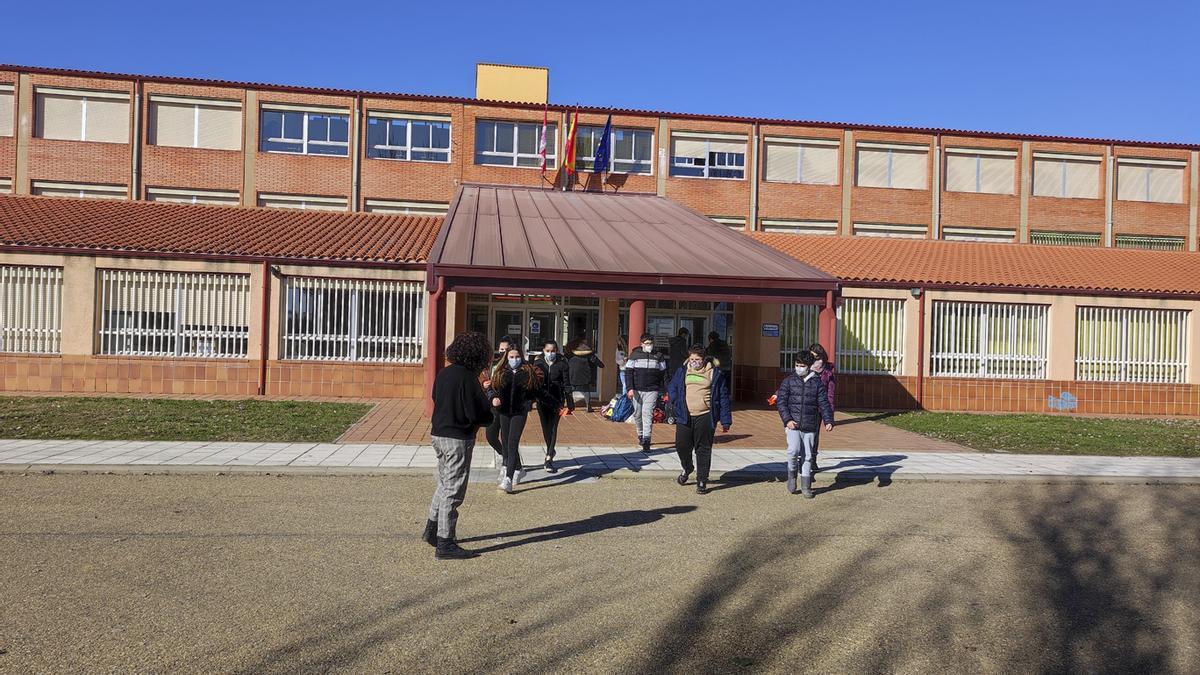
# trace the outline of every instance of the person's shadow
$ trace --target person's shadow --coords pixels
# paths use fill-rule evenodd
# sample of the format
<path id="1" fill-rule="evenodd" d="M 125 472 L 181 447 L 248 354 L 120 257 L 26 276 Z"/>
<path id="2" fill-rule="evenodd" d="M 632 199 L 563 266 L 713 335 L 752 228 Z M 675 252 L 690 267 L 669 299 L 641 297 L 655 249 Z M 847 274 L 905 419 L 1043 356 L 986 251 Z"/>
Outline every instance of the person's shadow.
<path id="1" fill-rule="evenodd" d="M 684 505 L 645 510 L 637 510 L 623 511 L 601 514 L 584 519 L 526 529 L 459 539 L 459 543 L 464 543 L 514 537 L 525 537 L 512 541 L 507 541 L 473 550 L 477 553 L 485 553 L 519 546 L 543 542 L 573 536 L 584 535 L 620 527 L 629 527 L 650 524 L 658 521 L 668 515 L 677 515 L 694 511 L 697 507 L 693 505 Z"/>
<path id="2" fill-rule="evenodd" d="M 901 466 L 897 463 L 907 458 L 907 455 L 881 455 L 843 460 L 836 464 L 822 469 L 821 473 L 834 473 L 834 480 L 832 484 L 814 489 L 816 493 L 830 492 L 842 489 L 870 484 L 878 478 L 878 487 L 886 487 L 892 484 L 892 474 Z"/>

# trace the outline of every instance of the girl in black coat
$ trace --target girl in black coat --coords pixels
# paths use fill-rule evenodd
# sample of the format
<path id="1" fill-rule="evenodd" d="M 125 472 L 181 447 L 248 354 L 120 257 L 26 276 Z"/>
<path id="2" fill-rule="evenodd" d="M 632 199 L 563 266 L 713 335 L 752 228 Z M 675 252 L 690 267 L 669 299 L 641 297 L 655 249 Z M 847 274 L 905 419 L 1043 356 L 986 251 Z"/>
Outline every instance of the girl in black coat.
<path id="1" fill-rule="evenodd" d="M 569 361 L 570 386 L 571 390 L 569 409 L 574 410 L 574 393 L 581 393 L 585 401 L 585 412 L 590 412 L 590 395 L 594 384 L 592 374 L 594 368 L 605 368 L 603 364 L 586 341 L 580 340 L 575 345 L 571 351 Z"/>
<path id="2" fill-rule="evenodd" d="M 519 445 L 528 414 L 534 402 L 542 396 L 542 371 L 522 359 L 520 350 L 511 347 L 506 354 L 506 363 L 497 370 L 488 393 L 494 412 L 500 419 L 499 438 L 503 451 L 505 463 L 505 475 L 500 482 L 500 489 L 511 494 L 525 471 L 520 465 Z"/>
<path id="3" fill-rule="evenodd" d="M 544 344 L 543 353 L 534 359 L 533 365 L 541 371 L 543 379 L 542 395 L 537 402 L 538 413 L 547 450 L 544 465 L 545 469 L 552 473 L 556 471 L 553 462 L 558 428 L 565 400 L 570 396 L 570 384 L 567 361 L 559 351 L 559 346 L 556 341 L 550 340 Z"/>

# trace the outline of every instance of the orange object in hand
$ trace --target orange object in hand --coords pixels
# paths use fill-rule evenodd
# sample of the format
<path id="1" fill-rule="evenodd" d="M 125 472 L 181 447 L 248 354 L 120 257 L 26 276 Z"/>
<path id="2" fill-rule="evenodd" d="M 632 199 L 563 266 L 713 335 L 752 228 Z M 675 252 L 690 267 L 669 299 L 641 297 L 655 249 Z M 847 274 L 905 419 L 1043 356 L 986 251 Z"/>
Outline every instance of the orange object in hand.
<path id="1" fill-rule="evenodd" d="M 558 412 L 558 413 L 560 417 L 564 417 L 568 415 L 570 411 L 566 408 L 560 408 Z"/>
<path id="2" fill-rule="evenodd" d="M 777 396 L 774 394 L 767 399 L 768 404 L 771 405 L 775 405 L 777 401 Z"/>

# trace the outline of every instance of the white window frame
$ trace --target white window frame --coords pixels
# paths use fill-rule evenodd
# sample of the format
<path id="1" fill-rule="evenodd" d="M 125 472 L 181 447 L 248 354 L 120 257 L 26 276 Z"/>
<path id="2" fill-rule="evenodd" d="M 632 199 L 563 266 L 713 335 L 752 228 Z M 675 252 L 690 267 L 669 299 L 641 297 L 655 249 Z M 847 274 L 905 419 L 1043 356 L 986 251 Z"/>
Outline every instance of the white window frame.
<path id="1" fill-rule="evenodd" d="M 1186 204 L 1184 183 L 1186 178 L 1187 162 L 1182 160 L 1172 160 L 1126 157 L 1117 158 L 1117 172 L 1116 181 L 1119 186 L 1120 174 L 1123 167 L 1139 167 L 1148 169 L 1144 186 L 1144 198 L 1133 199 L 1119 198 L 1119 188 L 1115 189 L 1116 193 L 1115 198 L 1121 201 L 1129 201 L 1143 203 L 1174 204 Z M 1166 168 L 1181 171 L 1180 180 L 1180 201 L 1160 201 L 1150 199 L 1151 193 L 1152 172 L 1157 168 Z"/>
<path id="2" fill-rule="evenodd" d="M 32 181 L 31 186 L 31 194 L 38 195 L 44 190 L 71 191 L 79 193 L 70 197 L 78 198 L 123 200 L 128 198 L 128 186 L 45 181 Z M 66 195 L 47 195 L 51 197 L 63 197 Z"/>
<path id="3" fill-rule="evenodd" d="M 982 157 L 988 157 L 1010 159 L 1013 163 L 1013 173 L 1015 178 L 1017 168 L 1016 164 L 1018 152 L 1013 150 L 967 148 L 960 148 L 945 148 L 946 159 L 944 161 L 945 170 L 948 175 L 949 155 L 955 155 L 961 157 L 970 157 L 974 159 L 975 169 L 975 190 L 952 190 L 945 188 L 946 192 L 960 192 L 966 194 L 985 194 L 1016 195 L 1014 184 L 1010 181 L 1009 190 L 1005 192 L 986 192 L 982 190 Z M 943 180 L 943 186 L 948 182 Z"/>
<path id="4" fill-rule="evenodd" d="M 0 194 L 12 194 L 12 178 L 5 177 L 0 179 Z"/>
<path id="5" fill-rule="evenodd" d="M 840 161 L 834 172 L 833 182 L 821 182 L 804 180 L 803 167 L 805 149 L 812 147 L 834 147 L 840 151 L 841 141 L 834 139 L 767 136 L 763 140 L 763 165 L 762 170 L 763 182 L 784 184 L 827 185 L 840 185 Z M 798 180 L 784 181 L 767 181 L 766 163 L 769 159 L 770 153 L 768 148 L 772 145 L 782 145 L 799 146 L 795 176 Z"/>
<path id="6" fill-rule="evenodd" d="M 322 157 L 348 157 L 351 134 L 349 110 L 340 108 L 319 107 L 264 103 L 260 108 L 259 126 L 261 130 L 265 125 L 262 118 L 268 113 L 299 113 L 302 120 L 301 138 L 282 137 L 277 138 L 260 137 L 258 151 L 273 154 L 286 154 Z M 347 126 L 347 142 L 312 140 L 309 136 L 310 115 L 322 115 L 330 117 L 345 117 Z M 301 151 L 294 151 L 274 149 L 267 149 L 262 145 L 267 142 L 278 143 L 301 143 Z M 346 149 L 344 154 L 314 153 L 309 151 L 310 146 L 336 147 Z"/>
<path id="7" fill-rule="evenodd" d="M 313 210 L 333 212 L 349 210 L 349 200 L 345 197 L 340 197 L 309 195 L 299 195 L 275 193 L 258 193 L 256 205 L 262 208 L 294 208 L 298 210 Z M 291 207 L 264 204 L 268 201 L 286 202 L 296 205 Z M 327 207 L 334 206 L 338 209 L 322 208 L 312 208 L 322 206 Z"/>
<path id="8" fill-rule="evenodd" d="M 15 89 L 13 84 L 5 83 L 0 83 L 0 94 L 7 94 L 10 108 L 8 112 L 11 126 L 10 132 L 6 134 L 0 133 L 0 137 L 11 137 L 15 136 L 16 128 L 16 102 Z"/>
<path id="9" fill-rule="evenodd" d="M 153 202 L 235 206 L 240 204 L 240 196 L 239 192 L 160 187 L 151 186 L 146 188 L 146 201 Z M 206 197 L 218 201 L 206 201 Z"/>
<path id="10" fill-rule="evenodd" d="M 703 175 L 698 176 L 684 175 L 668 170 L 668 176 L 674 178 L 709 180 L 746 181 L 747 137 L 739 134 L 720 134 L 676 131 L 671 133 L 670 160 L 671 169 L 677 168 L 696 169 L 695 158 L 674 155 L 674 143 L 676 139 L 685 139 L 705 142 L 706 146 L 705 155 L 705 163 L 703 167 Z M 736 165 L 723 163 L 719 164 L 712 160 L 714 154 L 725 155 L 735 155 L 740 153 L 720 152 L 715 154 L 711 149 L 712 142 L 743 142 L 742 165 Z M 710 172 L 714 170 L 739 170 L 743 173 L 740 177 L 718 176 L 711 176 Z"/>
<path id="11" fill-rule="evenodd" d="M 405 280 L 383 280 L 286 276 L 282 285 L 280 352 L 282 360 L 419 364 L 424 361 L 425 293 L 421 282 Z M 361 303 L 369 303 L 374 312 L 361 316 Z M 303 311 L 294 311 L 296 304 L 306 305 Z M 337 329 L 337 324 L 345 324 L 346 331 Z M 334 323 L 333 331 L 321 328 Z M 381 317 L 384 325 L 378 325 Z"/>
<path id="12" fill-rule="evenodd" d="M 708 216 L 709 219 L 724 226 L 729 229 L 737 231 L 742 231 L 746 229 L 746 218 L 733 216 Z"/>
<path id="13" fill-rule="evenodd" d="M 842 304 L 837 308 L 838 327 L 837 362 L 839 373 L 902 376 L 903 369 L 905 338 L 905 300 L 893 298 L 843 298 Z M 884 321 L 878 319 L 885 311 L 891 314 L 892 330 L 888 331 Z M 858 339 L 853 333 L 863 333 L 866 339 Z M 855 343 L 867 344 L 866 348 L 852 347 Z M 873 316 L 870 312 L 878 310 L 878 314 Z"/>
<path id="14" fill-rule="evenodd" d="M 1189 309 L 1146 309 L 1125 307 L 1081 306 L 1076 309 L 1076 341 L 1075 380 L 1082 381 L 1183 384 L 1188 382 L 1187 363 Z M 1175 324 L 1176 340 L 1172 345 L 1177 358 L 1135 359 L 1131 354 L 1134 341 L 1148 342 L 1152 345 L 1147 351 L 1158 351 L 1160 323 L 1147 321 L 1131 326 L 1131 320 L 1155 318 L 1155 314 Z M 1106 330 L 1097 327 L 1087 336 L 1082 327 L 1086 321 L 1116 323 L 1115 329 L 1111 326 Z M 1117 354 L 1112 358 L 1102 358 L 1098 354 L 1110 347 Z"/>
<path id="15" fill-rule="evenodd" d="M 521 127 L 534 127 L 536 131 L 536 138 L 540 140 L 543 125 L 539 122 L 487 119 L 476 119 L 475 132 L 476 136 L 475 143 L 478 144 L 480 124 L 501 125 L 512 125 L 513 129 L 512 140 L 512 153 L 495 150 L 496 145 L 494 141 L 492 150 L 475 150 L 475 165 L 532 170 L 541 170 L 540 164 L 541 156 L 539 152 L 529 153 L 519 153 L 519 136 Z M 546 167 L 548 171 L 557 169 L 557 147 L 559 143 L 557 124 L 547 123 Z M 478 158 L 479 154 L 488 157 L 511 158 L 511 164 L 487 163 L 479 163 Z M 520 159 L 538 159 L 538 164 L 530 166 L 525 166 L 518 163 Z M 550 129 L 554 129 L 554 140 L 549 139 Z M 500 137 L 494 128 L 493 133 L 494 140 Z"/>
<path id="16" fill-rule="evenodd" d="M 1068 162 L 1086 162 L 1101 165 L 1103 157 L 1093 155 L 1079 155 L 1042 152 L 1035 152 L 1032 157 L 1031 170 L 1033 174 L 1030 196 L 1035 197 L 1070 199 L 1099 199 L 1103 197 L 1103 191 L 1099 186 L 1099 182 L 1095 185 L 1096 191 L 1096 196 L 1088 197 L 1071 196 L 1066 194 L 1067 179 L 1066 178 Z M 1037 165 L 1038 161 L 1047 162 L 1059 162 L 1061 192 L 1056 195 L 1036 195 L 1037 177 Z"/>
<path id="17" fill-rule="evenodd" d="M 951 301 L 933 301 L 930 350 L 930 375 L 934 377 L 1039 380 L 1046 379 L 1048 356 L 1048 305 Z M 992 352 L 990 332 L 993 320 L 1007 324 L 1007 349 L 1001 352 Z M 1034 354 L 1020 353 L 1019 343 L 1030 340 L 1035 344 Z"/>
<path id="18" fill-rule="evenodd" d="M 125 141 L 105 141 L 89 140 L 86 135 L 87 125 L 87 111 L 89 99 L 97 99 L 120 100 L 130 106 L 130 94 L 122 92 L 62 89 L 43 87 L 34 87 L 34 97 L 35 109 L 37 104 L 37 97 L 43 95 L 73 98 L 81 101 L 80 139 L 46 139 L 50 140 L 66 140 L 76 142 L 89 142 L 119 144 L 129 144 L 129 133 L 127 129 Z M 45 136 L 36 136 L 41 139 Z M 39 125 L 35 124 L 35 128 Z"/>
<path id="19" fill-rule="evenodd" d="M 636 150 L 636 140 L 639 135 L 648 135 L 650 140 L 650 156 L 643 161 L 637 159 L 632 156 L 624 158 L 618 157 L 616 153 L 617 146 L 615 139 L 610 139 L 609 165 L 604 172 L 616 174 L 652 176 L 654 171 L 654 131 L 649 129 L 630 127 L 614 127 L 609 130 L 612 135 L 618 132 L 633 134 L 634 138 L 630 146 Z M 580 125 L 576 140 L 576 170 L 581 171 L 594 172 L 594 149 L 598 144 L 597 138 L 603 134 L 604 126 Z M 591 156 L 580 155 L 578 147 L 585 131 L 593 137 L 593 151 Z M 628 165 L 643 164 L 647 166 L 648 171 L 637 171 L 623 170 L 616 168 L 618 162 L 623 162 Z"/>
<path id="20" fill-rule="evenodd" d="M 201 108 L 223 108 L 236 109 L 241 113 L 242 105 L 240 101 L 216 99 L 196 99 L 185 97 L 161 96 L 151 95 L 150 100 L 150 105 L 160 104 L 192 106 L 193 111 L 192 134 L 192 145 L 186 147 L 235 152 L 239 150 L 235 149 L 216 148 L 209 146 L 203 146 L 199 145 L 200 135 L 200 116 Z M 175 146 L 163 145 L 158 147 L 181 147 Z M 244 141 L 239 136 L 239 145 Z"/>
<path id="21" fill-rule="evenodd" d="M 800 220 L 774 219 L 761 219 L 761 231 L 767 233 L 793 234 L 807 236 L 826 236 L 838 234 L 838 221 Z"/>
<path id="22" fill-rule="evenodd" d="M 930 151 L 929 146 L 917 144 L 896 144 L 869 142 L 856 142 L 855 151 L 855 187 L 861 187 L 869 189 L 902 189 L 920 191 L 929 189 L 928 167 Z M 894 185 L 894 160 L 896 151 L 912 154 L 924 153 L 926 166 L 925 171 L 926 178 L 924 187 L 898 187 Z M 881 186 L 864 186 L 860 184 L 860 150 L 882 151 L 887 150 L 887 185 Z"/>
<path id="23" fill-rule="evenodd" d="M 884 223 L 854 223 L 852 232 L 856 236 L 887 238 L 922 239 L 927 238 L 928 226 L 921 225 Z"/>
<path id="24" fill-rule="evenodd" d="M 378 213 L 386 215 L 443 216 L 447 214 L 449 204 L 445 202 L 408 201 L 394 200 L 386 200 L 366 199 L 365 204 L 365 211 L 369 213 Z M 386 209 L 381 211 L 376 209 Z"/>
<path id="25" fill-rule="evenodd" d="M 98 298 L 96 324 L 97 353 L 103 355 L 154 357 L 232 359 L 248 359 L 250 326 L 250 276 L 246 274 L 179 272 L 115 269 L 98 269 L 97 274 Z M 199 328 L 183 323 L 187 309 L 193 302 L 205 306 L 204 322 Z"/>
<path id="26" fill-rule="evenodd" d="M 405 122 L 405 134 L 404 145 L 393 144 L 391 123 L 386 124 L 387 144 L 371 146 L 368 139 L 366 158 L 370 159 L 447 164 L 452 161 L 453 127 L 451 116 L 427 115 L 378 110 L 373 110 L 368 112 L 366 136 L 369 140 L 371 119 L 384 120 L 399 120 Z M 447 148 L 427 147 L 413 147 L 412 142 L 413 122 L 427 122 L 447 125 Z M 405 158 L 385 157 L 372 157 L 369 152 L 373 149 L 405 152 Z M 412 159 L 413 152 L 445 153 L 445 159 Z"/>
<path id="27" fill-rule="evenodd" d="M 963 227 L 954 226 L 944 226 L 942 230 L 943 239 L 947 241 L 967 241 L 1001 243 L 1010 243 L 1014 241 L 1016 234 L 1015 230 L 1009 229 Z"/>
<path id="28" fill-rule="evenodd" d="M 60 354 L 62 334 L 62 297 L 63 269 L 59 267 L 0 265 L 0 353 L 17 353 Z M 14 312 L 13 307 L 19 307 L 20 311 Z"/>

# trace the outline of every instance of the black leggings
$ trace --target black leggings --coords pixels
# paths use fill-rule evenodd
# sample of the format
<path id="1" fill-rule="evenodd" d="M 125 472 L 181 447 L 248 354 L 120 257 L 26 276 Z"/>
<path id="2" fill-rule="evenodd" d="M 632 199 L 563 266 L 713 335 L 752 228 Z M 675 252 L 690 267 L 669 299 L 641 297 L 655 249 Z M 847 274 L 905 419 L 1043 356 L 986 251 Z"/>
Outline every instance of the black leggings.
<path id="1" fill-rule="evenodd" d="M 493 420 L 488 426 L 485 431 L 485 438 L 494 451 L 503 458 L 504 452 L 500 439 L 500 429 L 501 425 L 500 421 L 501 415 L 493 408 Z"/>
<path id="2" fill-rule="evenodd" d="M 555 455 L 555 448 L 560 420 L 560 409 L 547 406 L 538 403 L 538 414 L 546 447 L 546 456 L 553 458 Z"/>
<path id="3" fill-rule="evenodd" d="M 511 480 L 520 465 L 519 444 L 527 419 L 527 412 L 514 415 L 507 415 L 499 414 L 499 438 L 502 448 L 506 474 Z"/>

